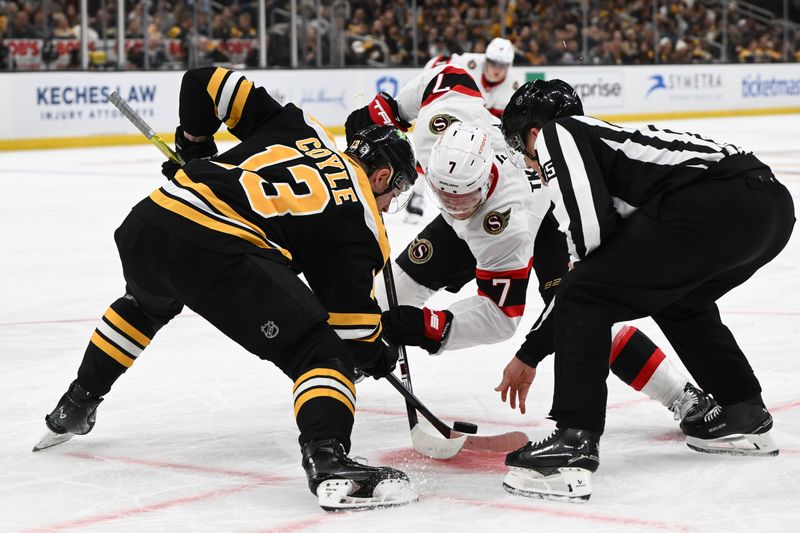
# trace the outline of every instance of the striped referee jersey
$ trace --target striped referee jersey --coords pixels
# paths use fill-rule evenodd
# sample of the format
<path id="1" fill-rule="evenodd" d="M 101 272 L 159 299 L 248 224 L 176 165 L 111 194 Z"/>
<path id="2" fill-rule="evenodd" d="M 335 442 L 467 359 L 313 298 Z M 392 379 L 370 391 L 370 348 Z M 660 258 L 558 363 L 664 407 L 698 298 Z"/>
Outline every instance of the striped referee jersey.
<path id="1" fill-rule="evenodd" d="M 731 177 L 743 171 L 766 166 L 748 152 L 731 144 L 722 144 L 696 134 L 657 128 L 651 124 L 638 129 L 621 127 L 589 116 L 570 116 L 551 121 L 539 133 L 535 146 L 544 182 L 548 185 L 559 227 L 566 235 L 569 252 L 573 260 L 580 260 L 597 248 L 614 233 L 620 218 L 626 218 L 648 201 L 666 191 L 679 189 L 696 181 Z"/>

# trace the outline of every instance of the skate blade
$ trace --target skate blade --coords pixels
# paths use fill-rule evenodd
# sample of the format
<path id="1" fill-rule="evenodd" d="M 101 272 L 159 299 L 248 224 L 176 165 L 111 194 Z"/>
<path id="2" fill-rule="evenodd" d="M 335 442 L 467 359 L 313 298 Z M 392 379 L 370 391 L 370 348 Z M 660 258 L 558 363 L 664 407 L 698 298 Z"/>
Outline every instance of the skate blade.
<path id="1" fill-rule="evenodd" d="M 779 449 L 772 438 L 769 432 L 761 434 L 735 434 L 715 439 L 701 439 L 687 436 L 686 441 L 687 446 L 693 450 L 705 453 L 757 456 L 777 456 L 779 453 Z"/>
<path id="2" fill-rule="evenodd" d="M 588 469 L 566 467 L 558 469 L 557 473 L 547 476 L 531 469 L 511 467 L 503 482 L 504 489 L 510 493 L 529 497 L 555 501 L 564 501 L 572 503 L 583 503 L 588 501 L 591 495 L 591 473 Z"/>
<path id="3" fill-rule="evenodd" d="M 392 479 L 386 479 L 380 482 L 374 489 L 372 497 L 356 497 L 350 495 L 359 488 L 352 480 L 340 479 L 326 481 L 320 484 L 317 490 L 320 508 L 330 512 L 361 511 L 402 506 L 419 501 L 418 495 L 412 490 L 408 481 Z"/>
<path id="4" fill-rule="evenodd" d="M 61 434 L 53 432 L 48 429 L 46 433 L 32 449 L 33 452 L 40 451 L 44 449 L 49 448 L 70 440 L 75 434 L 67 432 Z"/>

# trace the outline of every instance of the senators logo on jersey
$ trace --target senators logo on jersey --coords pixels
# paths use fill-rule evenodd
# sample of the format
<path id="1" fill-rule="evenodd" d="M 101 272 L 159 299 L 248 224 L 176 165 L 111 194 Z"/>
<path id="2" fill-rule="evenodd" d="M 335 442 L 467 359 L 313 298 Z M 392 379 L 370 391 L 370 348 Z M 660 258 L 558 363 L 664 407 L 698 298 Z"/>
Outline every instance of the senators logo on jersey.
<path id="1" fill-rule="evenodd" d="M 435 135 L 440 135 L 451 125 L 456 122 L 461 122 L 458 118 L 449 114 L 444 113 L 433 116 L 429 122 L 429 131 Z"/>
<path id="2" fill-rule="evenodd" d="M 428 262 L 431 258 L 433 254 L 433 247 L 431 242 L 427 239 L 416 239 L 408 246 L 408 256 L 412 263 L 421 264 Z"/>
<path id="3" fill-rule="evenodd" d="M 494 211 L 489 213 L 484 217 L 483 228 L 489 235 L 499 235 L 508 225 L 511 213 L 511 207 L 504 212 Z"/>

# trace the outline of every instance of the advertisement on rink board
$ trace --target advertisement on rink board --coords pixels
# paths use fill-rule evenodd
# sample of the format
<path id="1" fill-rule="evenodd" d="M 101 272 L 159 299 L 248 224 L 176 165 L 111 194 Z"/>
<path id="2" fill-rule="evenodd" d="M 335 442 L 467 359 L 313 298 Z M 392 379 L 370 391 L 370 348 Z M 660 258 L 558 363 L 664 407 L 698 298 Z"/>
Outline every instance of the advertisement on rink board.
<path id="1" fill-rule="evenodd" d="M 584 68 L 550 69 L 543 71 L 526 71 L 524 81 L 559 78 L 573 86 L 580 97 L 586 110 L 591 109 L 603 110 L 607 112 L 621 112 L 625 107 L 624 92 L 624 78 L 622 69 L 618 68 L 594 67 L 582 67 Z"/>
<path id="2" fill-rule="evenodd" d="M 796 64 L 754 65 L 665 65 L 629 67 L 582 66 L 535 68 L 516 67 L 513 74 L 520 80 L 561 78 L 572 84 L 583 100 L 586 113 L 619 121 L 629 118 L 646 121 L 648 115 L 704 116 L 744 112 L 800 112 L 800 77 Z M 18 148 L 17 140 L 31 141 L 28 146 L 43 138 L 42 147 L 49 146 L 46 140 L 75 139 L 90 145 L 93 137 L 135 137 L 138 131 L 106 100 L 110 91 L 118 91 L 159 133 L 173 132 L 178 120 L 178 97 L 183 71 L 117 72 L 60 72 L 0 73 L 0 113 L 7 119 L 0 122 L 0 148 Z M 419 73 L 418 69 L 315 69 L 289 70 L 243 70 L 254 83 L 264 87 L 281 103 L 295 103 L 325 125 L 341 129 L 350 110 L 367 104 L 378 90 L 396 96 L 403 84 Z"/>
<path id="3" fill-rule="evenodd" d="M 177 124 L 179 90 L 183 71 L 166 72 L 154 71 L 145 74 L 138 72 L 89 72 L 80 74 L 61 72 L 0 74 L 0 110 L 10 119 L 0 123 L 0 140 L 107 135 L 135 135 L 137 130 L 107 101 L 107 95 L 116 90 L 157 132 L 172 132 Z M 396 96 L 400 86 L 415 75 L 412 69 L 296 70 L 242 70 L 253 82 L 266 88 L 278 102 L 296 104 L 327 126 L 342 126 L 348 113 L 356 107 L 366 105 L 379 89 Z"/>

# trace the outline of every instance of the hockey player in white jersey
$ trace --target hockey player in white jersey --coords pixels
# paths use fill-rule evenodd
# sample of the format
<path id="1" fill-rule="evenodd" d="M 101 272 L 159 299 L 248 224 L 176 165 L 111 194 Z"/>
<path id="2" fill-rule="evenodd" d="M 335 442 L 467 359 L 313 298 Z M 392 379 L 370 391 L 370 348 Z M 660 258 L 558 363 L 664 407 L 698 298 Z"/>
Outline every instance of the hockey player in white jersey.
<path id="1" fill-rule="evenodd" d="M 487 111 L 474 79 L 461 67 L 445 65 L 421 73 L 401 88 L 397 100 L 380 92 L 369 105 L 352 113 L 347 120 L 348 136 L 370 122 L 406 128 L 416 121 L 413 142 L 421 171 L 439 206 L 440 214 L 422 230 L 395 261 L 393 270 L 400 307 L 385 312 L 382 321 L 386 337 L 399 343 L 423 347 L 431 354 L 504 341 L 513 335 L 524 312 L 531 267 L 537 272 L 541 297 L 549 304 L 568 265 L 567 246 L 548 210 L 550 203 L 534 173 L 522 171 L 510 162 L 498 126 L 499 121 Z M 688 380 L 644 334 L 631 327 L 618 335 L 616 355 L 612 352 L 611 370 L 628 384 L 671 409 L 681 420 L 707 408 L 708 400 L 699 390 L 687 385 Z M 456 301 L 445 310 L 433 310 L 423 306 L 432 295 L 443 289 L 454 293 L 475 278 L 479 292 Z M 380 286 L 377 293 L 381 306 L 388 307 Z M 536 350 L 548 349 L 545 342 L 535 345 Z M 510 401 L 515 406 L 515 390 Z"/>
<path id="2" fill-rule="evenodd" d="M 484 99 L 484 106 L 495 116 L 499 118 L 502 114 L 511 96 L 520 85 L 519 81 L 513 74 L 513 63 L 515 54 L 513 45 L 509 40 L 502 38 L 495 38 L 488 45 L 485 53 L 474 53 L 454 54 L 450 56 L 437 56 L 433 58 L 425 65 L 425 69 L 429 69 L 446 64 L 451 64 L 464 68 L 476 81 Z"/>
<path id="3" fill-rule="evenodd" d="M 475 81 L 484 101 L 483 105 L 488 109 L 491 114 L 499 118 L 514 91 L 519 87 L 520 81 L 513 75 L 514 47 L 509 40 L 501 38 L 494 38 L 487 47 L 485 53 L 474 53 L 454 54 L 450 56 L 437 56 L 428 61 L 424 68 L 430 70 L 436 67 L 449 64 L 463 68 Z M 408 221 L 416 223 L 424 214 L 425 196 L 423 180 L 419 180 L 413 189 L 413 193 L 406 207 Z"/>

